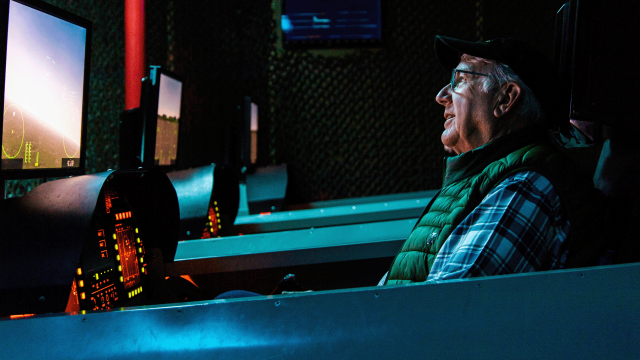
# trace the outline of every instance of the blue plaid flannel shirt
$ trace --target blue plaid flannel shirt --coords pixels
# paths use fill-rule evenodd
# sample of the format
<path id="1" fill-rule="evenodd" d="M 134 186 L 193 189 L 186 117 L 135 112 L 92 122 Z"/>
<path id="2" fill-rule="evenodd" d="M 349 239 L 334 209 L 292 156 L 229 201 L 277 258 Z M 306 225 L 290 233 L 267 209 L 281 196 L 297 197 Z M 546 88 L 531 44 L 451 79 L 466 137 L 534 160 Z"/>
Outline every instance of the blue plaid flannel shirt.
<path id="1" fill-rule="evenodd" d="M 570 228 L 568 219 L 557 194 L 550 182 L 537 172 L 525 171 L 510 176 L 494 188 L 483 200 L 454 230 L 438 253 L 426 282 L 436 282 L 444 280 L 558 269 L 563 268 L 567 257 L 566 242 Z M 378 285 L 383 285 L 388 275 L 387 272 Z"/>
<path id="2" fill-rule="evenodd" d="M 443 280 L 557 269 L 563 268 L 566 258 L 566 242 L 569 232 L 569 222 L 555 189 L 545 177 L 536 172 L 526 171 L 510 176 L 493 189 L 483 200 L 454 230 L 439 252 L 426 282 L 434 282 Z"/>

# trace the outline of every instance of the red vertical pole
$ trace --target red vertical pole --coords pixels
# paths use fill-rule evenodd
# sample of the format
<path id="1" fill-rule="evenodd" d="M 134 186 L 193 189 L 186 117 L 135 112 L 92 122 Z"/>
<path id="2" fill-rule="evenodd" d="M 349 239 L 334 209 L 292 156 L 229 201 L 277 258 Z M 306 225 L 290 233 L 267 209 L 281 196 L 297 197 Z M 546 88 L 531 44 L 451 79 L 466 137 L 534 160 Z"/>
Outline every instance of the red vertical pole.
<path id="1" fill-rule="evenodd" d="M 145 23 L 144 0 L 125 0 L 125 110 L 138 107 L 140 106 L 141 80 L 145 75 Z"/>

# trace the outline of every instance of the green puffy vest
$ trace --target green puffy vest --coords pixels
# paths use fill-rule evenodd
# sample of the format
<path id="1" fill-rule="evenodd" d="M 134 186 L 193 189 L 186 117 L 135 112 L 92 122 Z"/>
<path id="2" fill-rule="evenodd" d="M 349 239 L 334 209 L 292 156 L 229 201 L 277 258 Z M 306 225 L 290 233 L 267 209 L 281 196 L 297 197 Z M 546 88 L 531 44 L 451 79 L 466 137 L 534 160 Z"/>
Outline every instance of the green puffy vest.
<path id="1" fill-rule="evenodd" d="M 430 270 L 439 251 L 452 232 L 464 219 L 489 194 L 492 189 L 507 177 L 518 172 L 529 170 L 540 173 L 551 182 L 568 214 L 570 229 L 569 237 L 566 243 L 570 248 L 565 267 L 571 267 L 595 265 L 602 246 L 597 240 L 602 228 L 602 218 L 594 207 L 602 199 L 593 187 L 592 181 L 574 165 L 553 145 L 546 140 L 545 132 L 540 129 L 529 129 L 500 138 L 474 150 L 449 159 L 446 163 L 443 188 L 431 201 L 392 263 L 387 277 L 386 284 L 426 281 Z"/>

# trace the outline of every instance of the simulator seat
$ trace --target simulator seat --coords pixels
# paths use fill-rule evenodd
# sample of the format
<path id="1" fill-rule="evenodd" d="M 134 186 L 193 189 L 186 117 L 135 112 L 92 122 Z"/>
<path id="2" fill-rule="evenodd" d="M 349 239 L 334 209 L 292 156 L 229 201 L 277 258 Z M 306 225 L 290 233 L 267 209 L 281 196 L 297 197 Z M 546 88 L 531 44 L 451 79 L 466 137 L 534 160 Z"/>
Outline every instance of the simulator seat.
<path id="1" fill-rule="evenodd" d="M 635 262 L 640 262 L 640 245 L 637 226 L 640 222 L 640 190 L 639 186 L 640 158 L 640 150 L 637 145 L 637 138 L 634 132 L 630 133 L 604 125 L 604 136 L 605 140 L 594 176 L 594 183 L 597 189 L 601 190 L 607 199 L 609 210 L 609 216 L 607 228 L 607 236 L 610 246 L 601 264 L 613 263 L 617 264 Z"/>

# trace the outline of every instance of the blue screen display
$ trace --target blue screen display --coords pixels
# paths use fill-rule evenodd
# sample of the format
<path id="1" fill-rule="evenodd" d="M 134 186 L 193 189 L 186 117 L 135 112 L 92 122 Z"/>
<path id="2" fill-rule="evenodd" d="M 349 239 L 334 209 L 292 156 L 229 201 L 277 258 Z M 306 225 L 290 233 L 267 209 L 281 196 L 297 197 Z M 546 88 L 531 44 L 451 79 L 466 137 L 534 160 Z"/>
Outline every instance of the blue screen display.
<path id="1" fill-rule="evenodd" d="M 353 40 L 380 40 L 382 36 L 381 31 L 381 8 L 380 1 L 360 0 L 287 0 L 283 4 L 283 12 L 281 20 L 281 26 L 285 42 L 312 41 Z"/>

